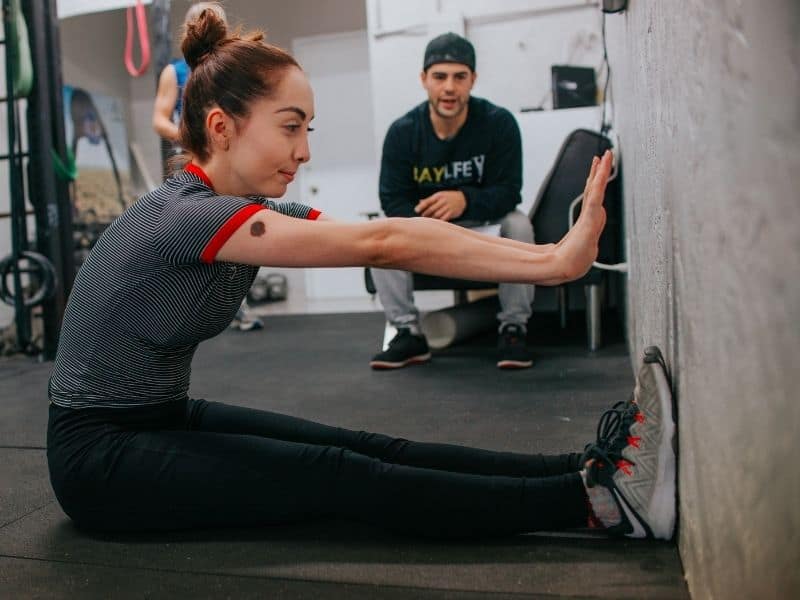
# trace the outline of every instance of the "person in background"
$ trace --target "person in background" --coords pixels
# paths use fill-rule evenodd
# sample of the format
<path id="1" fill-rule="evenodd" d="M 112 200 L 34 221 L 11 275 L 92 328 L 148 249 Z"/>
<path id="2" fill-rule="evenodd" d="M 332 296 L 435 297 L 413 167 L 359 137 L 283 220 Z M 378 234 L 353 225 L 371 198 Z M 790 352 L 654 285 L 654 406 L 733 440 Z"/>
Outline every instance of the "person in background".
<path id="1" fill-rule="evenodd" d="M 429 98 L 391 124 L 384 141 L 379 184 L 380 203 L 387 217 L 428 217 L 469 227 L 490 224 L 498 224 L 501 237 L 533 244 L 534 236 L 531 221 L 515 207 L 521 202 L 522 170 L 521 136 L 515 119 L 508 110 L 470 94 L 476 80 L 474 48 L 468 40 L 454 33 L 446 33 L 430 41 L 425 50 L 421 80 Z M 398 331 L 387 348 L 373 357 L 370 364 L 373 369 L 392 369 L 425 362 L 431 358 L 427 342 L 419 326 L 419 312 L 414 303 L 412 273 L 398 270 L 372 270 L 372 277 L 388 321 Z M 498 291 L 500 303 L 497 366 L 502 369 L 528 368 L 534 363 L 526 344 L 528 321 L 531 315 L 534 290 L 532 284 L 500 283 Z"/>
<path id="2" fill-rule="evenodd" d="M 161 137 L 163 146 L 162 156 L 164 160 L 163 171 L 165 179 L 170 172 L 169 161 L 174 157 L 181 154 L 182 149 L 179 143 L 179 125 L 182 108 L 184 88 L 190 73 L 190 68 L 185 59 L 181 57 L 173 60 L 163 69 L 159 77 L 153 111 L 152 124 L 154 130 Z M 263 328 L 263 321 L 253 314 L 245 298 L 230 325 L 231 328 L 246 331 Z M 189 22 L 193 22 L 204 9 L 211 9 L 226 23 L 227 18 L 222 6 L 215 2 L 199 2 L 191 6 L 186 12 L 183 23 L 183 30 Z"/>

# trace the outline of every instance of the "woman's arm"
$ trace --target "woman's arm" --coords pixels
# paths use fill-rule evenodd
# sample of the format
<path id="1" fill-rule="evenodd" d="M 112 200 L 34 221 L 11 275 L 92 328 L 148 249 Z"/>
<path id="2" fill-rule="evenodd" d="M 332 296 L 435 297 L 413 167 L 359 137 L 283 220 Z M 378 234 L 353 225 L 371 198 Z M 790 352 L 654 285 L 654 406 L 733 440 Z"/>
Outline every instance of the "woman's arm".
<path id="1" fill-rule="evenodd" d="M 154 129 L 159 136 L 168 140 L 173 141 L 177 140 L 179 132 L 177 126 L 172 122 L 172 117 L 178 98 L 178 86 L 175 68 L 171 65 L 167 65 L 160 74 L 154 106 L 152 124 Z"/>
<path id="2" fill-rule="evenodd" d="M 572 231 L 557 245 L 543 248 L 509 240 L 482 235 L 437 219 L 417 218 L 394 218 L 358 223 L 316 222 L 289 218 L 272 211 L 258 211 L 234 232 L 217 254 L 216 260 L 277 267 L 327 267 L 372 266 L 476 280 L 554 285 L 580 277 L 590 268 L 597 255 L 597 244 L 605 222 L 605 213 L 602 202 L 611 166 L 611 154 L 607 153 L 601 161 L 595 160 L 588 180 L 581 214 Z"/>
<path id="3" fill-rule="evenodd" d="M 477 280 L 528 282 L 556 277 L 558 268 L 553 253 L 535 253 L 495 242 L 492 238 L 471 233 L 458 226 L 433 219 L 421 218 L 392 218 L 359 223 L 313 222 L 284 216 L 272 211 L 259 211 L 243 224 L 220 249 L 215 260 L 278 267 L 330 267 L 369 266 L 398 269 Z"/>

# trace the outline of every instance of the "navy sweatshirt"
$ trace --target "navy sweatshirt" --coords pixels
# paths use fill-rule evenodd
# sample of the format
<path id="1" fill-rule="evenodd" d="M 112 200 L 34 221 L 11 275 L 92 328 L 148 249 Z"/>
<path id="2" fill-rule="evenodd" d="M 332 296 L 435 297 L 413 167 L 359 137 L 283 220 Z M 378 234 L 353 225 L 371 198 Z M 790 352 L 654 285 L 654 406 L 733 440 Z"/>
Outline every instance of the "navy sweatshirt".
<path id="1" fill-rule="evenodd" d="M 515 119 L 509 111 L 484 99 L 470 97 L 467 120 L 455 136 L 446 140 L 439 139 L 434 132 L 429 113 L 429 103 L 425 101 L 394 122 L 389 129 L 384 142 L 379 187 L 382 210 L 388 217 L 410 217 L 417 216 L 413 209 L 420 200 L 438 191 L 459 190 L 466 194 L 467 209 L 458 221 L 496 221 L 514 209 L 521 202 L 522 168 L 521 136 Z"/>

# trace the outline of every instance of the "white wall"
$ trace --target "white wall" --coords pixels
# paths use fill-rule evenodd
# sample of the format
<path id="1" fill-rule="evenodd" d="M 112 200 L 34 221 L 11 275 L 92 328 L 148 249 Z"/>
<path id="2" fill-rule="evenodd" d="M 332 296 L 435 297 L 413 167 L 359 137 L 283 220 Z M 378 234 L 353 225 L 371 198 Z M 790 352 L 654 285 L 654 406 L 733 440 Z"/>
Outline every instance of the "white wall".
<path id="1" fill-rule="evenodd" d="M 443 0 L 439 2 L 424 0 L 408 0 L 402 3 L 391 0 L 367 0 L 375 116 L 376 147 L 381 148 L 385 133 L 392 122 L 426 97 L 419 80 L 425 47 L 428 41 L 440 33 L 452 31 L 468 38 L 475 45 L 477 81 L 473 92 L 518 114 L 521 109 L 542 105 L 550 109 L 551 65 L 569 63 L 599 68 L 602 57 L 600 38 L 600 13 L 596 2 L 583 0 L 513 0 L 491 3 L 474 0 Z"/>
<path id="2" fill-rule="evenodd" d="M 365 214 L 379 210 L 377 173 L 378 167 L 374 143 L 367 33 L 362 31 L 297 38 L 293 42 L 293 53 L 303 66 L 314 90 L 315 101 L 313 126 L 316 131 L 310 135 L 311 161 L 300 169 L 297 185 L 302 203 L 315 207 L 335 219 L 353 222 L 365 220 Z M 305 274 L 306 296 L 310 298 L 366 298 L 362 268 L 339 268 L 335 269 L 308 269 Z"/>

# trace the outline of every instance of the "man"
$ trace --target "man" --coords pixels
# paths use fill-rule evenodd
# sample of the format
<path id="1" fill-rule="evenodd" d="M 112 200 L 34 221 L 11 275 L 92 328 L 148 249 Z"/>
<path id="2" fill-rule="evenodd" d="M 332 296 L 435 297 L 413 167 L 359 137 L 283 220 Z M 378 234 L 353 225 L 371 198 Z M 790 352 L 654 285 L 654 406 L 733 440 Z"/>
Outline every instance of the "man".
<path id="1" fill-rule="evenodd" d="M 518 125 L 509 111 L 470 94 L 476 80 L 474 48 L 469 41 L 453 33 L 446 33 L 430 41 L 425 51 L 421 81 L 429 99 L 417 106 L 391 125 L 384 141 L 379 190 L 383 210 L 387 217 L 430 217 L 469 226 L 499 223 L 501 236 L 530 243 L 534 241 L 531 223 L 525 215 L 514 208 L 521 202 L 522 168 L 521 140 Z M 369 365 L 376 369 L 391 369 L 428 361 L 432 357 L 419 325 L 419 312 L 414 304 L 412 274 L 404 271 L 372 269 L 373 279 L 388 320 L 398 331 L 386 350 L 375 355 Z M 526 368 L 532 366 L 532 357 L 526 346 L 527 326 L 534 294 L 533 285 L 499 284 L 499 338 L 497 366 L 502 369 Z"/>

